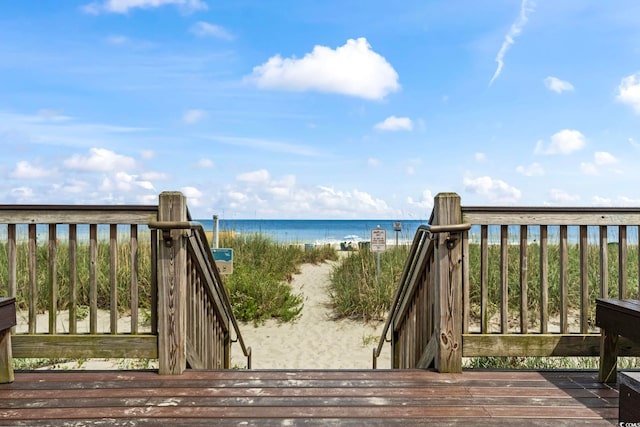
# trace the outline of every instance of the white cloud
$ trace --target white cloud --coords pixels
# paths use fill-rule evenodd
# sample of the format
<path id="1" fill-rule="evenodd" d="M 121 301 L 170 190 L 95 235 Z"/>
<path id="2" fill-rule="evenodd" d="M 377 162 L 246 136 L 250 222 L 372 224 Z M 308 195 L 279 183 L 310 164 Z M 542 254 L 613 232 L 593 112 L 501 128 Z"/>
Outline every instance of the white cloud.
<path id="1" fill-rule="evenodd" d="M 562 190 L 558 189 L 550 189 L 548 193 L 551 200 L 555 203 L 574 203 L 580 200 L 580 195 L 572 195 Z"/>
<path id="2" fill-rule="evenodd" d="M 607 152 L 595 152 L 594 155 L 594 159 L 596 164 L 599 165 L 613 165 L 617 163 L 618 159 L 614 156 L 611 154 Z"/>
<path id="3" fill-rule="evenodd" d="M 95 1 L 83 6 L 82 10 L 86 13 L 97 15 L 103 13 L 115 13 L 126 14 L 132 9 L 138 8 L 143 9 L 152 9 L 167 5 L 176 5 L 183 13 L 189 13 L 201 10 L 206 10 L 209 6 L 202 0 L 105 0 L 102 2 Z"/>
<path id="4" fill-rule="evenodd" d="M 635 113 L 640 114 L 640 72 L 630 75 L 622 79 L 621 83 L 618 87 L 618 94 L 616 99 L 621 102 L 630 106 L 634 109 Z"/>
<path id="5" fill-rule="evenodd" d="M 140 151 L 141 157 L 144 159 L 151 159 L 155 157 L 155 153 L 153 150 L 147 149 L 145 149 Z"/>
<path id="6" fill-rule="evenodd" d="M 375 212 L 387 212 L 389 208 L 385 201 L 373 197 L 369 194 L 356 189 L 352 191 L 346 191 L 336 190 L 332 187 L 318 186 L 320 192 L 315 196 L 322 210 L 350 212 L 354 210 L 355 205 L 359 211 L 367 212 L 375 217 Z"/>
<path id="7" fill-rule="evenodd" d="M 187 199 L 187 204 L 194 207 L 198 207 L 202 205 L 202 201 L 203 193 L 195 187 L 191 186 L 185 186 L 179 190 L 184 194 Z"/>
<path id="8" fill-rule="evenodd" d="M 245 80 L 254 82 L 259 88 L 268 89 L 278 89 L 294 91 L 307 91 L 312 90 L 322 92 L 336 93 L 368 99 L 383 99 L 390 93 L 399 90 L 398 74 L 384 57 L 373 51 L 365 38 L 349 39 L 346 44 L 335 49 L 323 46 L 315 46 L 312 52 L 305 55 L 302 59 L 290 58 L 283 59 L 280 55 L 273 56 L 265 63 L 254 68 L 252 74 Z"/>
<path id="9" fill-rule="evenodd" d="M 640 205 L 640 199 L 636 199 L 626 196 L 619 196 L 614 199 L 607 197 L 595 196 L 591 198 L 593 205 L 604 206 L 628 206 L 635 207 Z"/>
<path id="10" fill-rule="evenodd" d="M 518 166 L 516 169 L 517 172 L 526 176 L 543 176 L 545 173 L 544 168 L 539 163 L 535 162 L 527 166 Z"/>
<path id="11" fill-rule="evenodd" d="M 406 117 L 397 117 L 392 115 L 388 117 L 383 121 L 375 125 L 375 129 L 379 130 L 388 131 L 397 131 L 401 130 L 410 131 L 413 129 L 413 123 L 411 119 Z"/>
<path id="12" fill-rule="evenodd" d="M 234 36 L 224 28 L 220 26 L 203 21 L 199 21 L 191 26 L 190 31 L 197 36 L 202 37 L 212 37 L 229 41 L 233 40 Z"/>
<path id="13" fill-rule="evenodd" d="M 271 217 L 308 218 L 398 218 L 401 214 L 401 210 L 392 208 L 383 200 L 378 198 L 367 192 L 356 189 L 341 189 L 330 186 L 320 185 L 312 187 L 303 187 L 298 184 L 295 175 L 286 175 L 275 180 L 267 170 L 259 170 L 240 175 L 237 183 L 229 185 L 219 194 L 214 197 L 213 203 L 228 210 L 233 210 L 236 215 L 250 217 L 259 216 L 264 218 Z"/>
<path id="14" fill-rule="evenodd" d="M 625 196 L 620 196 L 617 198 L 619 202 L 619 205 L 626 206 L 635 206 L 633 207 L 640 205 L 640 199 L 636 199 Z"/>
<path id="15" fill-rule="evenodd" d="M 194 124 L 200 121 L 205 117 L 206 117 L 206 111 L 198 109 L 192 109 L 187 111 L 183 114 L 183 116 L 182 121 L 187 124 Z"/>
<path id="16" fill-rule="evenodd" d="M 535 149 L 535 153 L 548 155 L 553 154 L 568 154 L 581 149 L 585 146 L 586 142 L 584 135 L 580 132 L 576 130 L 565 129 L 558 132 L 552 136 L 550 144 L 544 149 L 544 141 L 538 141 Z"/>
<path id="17" fill-rule="evenodd" d="M 423 192 L 419 200 L 414 200 L 411 196 L 407 197 L 407 203 L 410 205 L 416 206 L 426 211 L 430 211 L 433 207 L 434 200 L 434 196 L 431 190 L 426 189 Z"/>
<path id="18" fill-rule="evenodd" d="M 74 179 L 70 179 L 61 186 L 62 191 L 66 193 L 75 194 L 80 194 L 86 192 L 89 187 L 89 183 L 85 181 Z"/>
<path id="19" fill-rule="evenodd" d="M 269 171 L 265 169 L 261 169 L 255 171 L 243 173 L 236 176 L 236 179 L 239 181 L 251 184 L 256 184 L 263 183 L 269 181 L 270 177 Z"/>
<path id="20" fill-rule="evenodd" d="M 168 173 L 160 172 L 148 171 L 150 172 L 144 172 L 140 174 L 140 177 L 145 180 L 153 181 L 162 180 L 167 180 L 169 177 Z"/>
<path id="21" fill-rule="evenodd" d="M 580 168 L 582 173 L 586 175 L 590 175 L 595 176 L 600 174 L 599 167 L 604 166 L 612 166 L 618 163 L 618 159 L 610 153 L 606 152 L 599 151 L 594 153 L 594 159 L 593 163 L 589 162 L 585 162 L 580 164 Z M 612 170 L 615 172 L 620 172 L 618 171 Z"/>
<path id="22" fill-rule="evenodd" d="M 104 191 L 113 191 L 115 190 L 123 192 L 130 192 L 138 188 L 151 191 L 156 191 L 153 185 L 150 181 L 144 180 L 140 180 L 137 175 L 133 175 L 122 172 L 118 172 L 109 176 L 105 176 L 102 182 L 101 189 Z"/>
<path id="23" fill-rule="evenodd" d="M 32 188 L 24 186 L 13 188 L 10 191 L 12 199 L 17 203 L 33 203 L 34 193 Z"/>
<path id="24" fill-rule="evenodd" d="M 288 199 L 292 198 L 296 184 L 296 180 L 295 176 L 291 175 L 286 175 L 283 179 L 270 181 L 265 189 L 265 192 L 273 196 L 277 199 Z"/>
<path id="25" fill-rule="evenodd" d="M 580 169 L 583 174 L 588 175 L 594 176 L 599 175 L 599 171 L 596 165 L 592 163 L 588 162 L 584 162 L 580 164 Z"/>
<path id="26" fill-rule="evenodd" d="M 592 196 L 592 202 L 594 205 L 601 206 L 610 206 L 612 205 L 612 201 L 610 198 L 606 198 L 598 196 L 594 196 L 593 198 Z"/>
<path id="27" fill-rule="evenodd" d="M 504 65 L 504 58 L 508 50 L 514 43 L 516 38 L 522 31 L 528 20 L 528 14 L 533 11 L 535 4 L 532 0 L 522 0 L 521 3 L 519 16 L 510 28 L 496 57 L 497 68 L 492 78 L 489 83 L 490 87 L 501 73 Z"/>
<path id="28" fill-rule="evenodd" d="M 548 89 L 560 94 L 565 91 L 574 91 L 574 86 L 570 82 L 562 80 L 552 76 L 548 76 L 550 77 L 545 78 L 544 83 Z"/>
<path id="29" fill-rule="evenodd" d="M 486 161 L 486 154 L 481 152 L 478 152 L 474 154 L 474 157 L 477 162 L 482 162 Z"/>
<path id="30" fill-rule="evenodd" d="M 209 159 L 205 158 L 201 159 L 196 163 L 196 165 L 197 167 L 206 169 L 207 168 L 213 168 L 215 165 L 213 161 Z"/>
<path id="31" fill-rule="evenodd" d="M 488 176 L 484 176 L 473 179 L 469 178 L 465 178 L 463 182 L 465 190 L 475 194 L 486 196 L 490 202 L 513 203 L 517 202 L 521 197 L 521 191 L 501 180 L 492 178 Z"/>
<path id="32" fill-rule="evenodd" d="M 52 175 L 52 171 L 33 165 L 26 161 L 21 161 L 16 164 L 15 169 L 11 172 L 10 177 L 18 179 L 33 179 L 46 178 Z"/>
<path id="33" fill-rule="evenodd" d="M 94 171 L 107 172 L 119 170 L 126 170 L 134 168 L 136 163 L 134 159 L 130 157 L 118 154 L 110 150 L 97 148 L 90 148 L 90 156 L 75 155 L 64 161 L 64 165 L 71 169 L 87 171 Z"/>

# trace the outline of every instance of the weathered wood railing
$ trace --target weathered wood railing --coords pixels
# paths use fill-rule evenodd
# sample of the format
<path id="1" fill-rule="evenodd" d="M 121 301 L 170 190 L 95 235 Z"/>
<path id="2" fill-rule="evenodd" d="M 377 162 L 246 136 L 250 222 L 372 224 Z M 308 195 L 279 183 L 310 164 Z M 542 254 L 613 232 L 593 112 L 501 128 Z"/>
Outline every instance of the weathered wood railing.
<path id="1" fill-rule="evenodd" d="M 406 265 L 420 265 L 420 270 L 400 285 L 389 321 L 393 355 L 393 367 L 434 367 L 443 372 L 461 372 L 462 356 L 599 356 L 600 333 L 594 324 L 595 299 L 599 297 L 637 298 L 640 266 L 640 243 L 637 239 L 630 245 L 627 238 L 630 230 L 639 235 L 640 209 L 622 208 L 532 208 L 460 207 L 460 197 L 451 192 L 436 196 L 430 226 L 432 245 L 422 244 Z M 640 347 L 627 340 L 620 340 L 620 355 L 640 355 Z M 634 286 L 628 286 L 632 273 Z"/>
<path id="2" fill-rule="evenodd" d="M 18 296 L 18 324 L 12 331 L 13 358 L 136 358 L 159 359 L 159 370 L 163 375 L 180 373 L 188 366 L 207 368 L 228 368 L 232 329 L 248 357 L 250 351 L 244 346 L 203 231 L 199 225 L 191 224 L 184 197 L 181 193 L 161 193 L 159 206 L 0 206 L 0 252 L 6 271 L 0 271 L 0 295 Z M 190 227 L 171 227 L 176 222 Z M 131 317 L 128 323 L 121 322 L 124 316 Z"/>
<path id="3" fill-rule="evenodd" d="M 388 316 L 380 342 L 373 352 L 373 369 L 377 368 L 377 359 L 380 355 L 388 332 L 393 324 L 392 345 L 393 350 L 392 361 L 392 367 L 398 368 L 419 367 L 424 363 L 420 360 L 424 353 L 426 358 L 431 351 L 425 351 L 425 347 L 434 330 L 433 316 L 434 286 L 429 286 L 433 281 L 433 244 L 428 226 L 420 226 L 417 230 L 392 305 L 393 316 Z"/>

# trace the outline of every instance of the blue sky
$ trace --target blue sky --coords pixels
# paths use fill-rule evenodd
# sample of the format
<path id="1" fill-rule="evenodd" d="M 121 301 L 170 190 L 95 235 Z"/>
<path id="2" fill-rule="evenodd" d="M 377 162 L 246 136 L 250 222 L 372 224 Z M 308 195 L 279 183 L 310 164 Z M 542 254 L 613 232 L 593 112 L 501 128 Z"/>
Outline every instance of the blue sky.
<path id="1" fill-rule="evenodd" d="M 452 191 L 461 195 L 463 205 L 639 206 L 640 198 L 640 2 L 634 0 L 421 0 L 417 1 L 245 0 L 28 0 L 0 2 L 0 178 L 3 182 L 0 203 L 121 204 L 155 204 L 160 191 L 183 190 L 195 218 L 323 218 L 428 219 L 436 193 Z"/>

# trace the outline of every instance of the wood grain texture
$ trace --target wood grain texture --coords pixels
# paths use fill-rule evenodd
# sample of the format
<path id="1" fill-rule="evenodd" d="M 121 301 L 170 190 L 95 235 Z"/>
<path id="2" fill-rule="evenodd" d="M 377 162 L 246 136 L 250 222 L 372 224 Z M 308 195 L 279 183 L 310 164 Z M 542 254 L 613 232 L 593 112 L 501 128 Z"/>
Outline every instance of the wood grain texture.
<path id="1" fill-rule="evenodd" d="M 150 371 L 80 372 L 16 372 L 14 383 L 0 385 L 0 425 L 30 424 L 55 426 L 72 424 L 93 425 L 338 425 L 358 426 L 365 425 L 393 426 L 446 425 L 500 426 L 516 425 L 539 426 L 606 426 L 615 421 L 618 413 L 618 392 L 616 388 L 597 382 L 596 372 L 466 371 L 462 374 L 441 374 L 426 370 L 324 371 L 201 371 L 187 370 L 180 376 L 162 376 Z"/>
<path id="2" fill-rule="evenodd" d="M 181 374 L 186 368 L 186 280 L 187 276 L 186 263 L 186 240 L 183 235 L 184 230 L 168 230 L 162 232 L 162 241 L 158 249 L 159 253 L 158 282 L 158 320 L 159 370 L 161 374 L 170 375 Z M 175 221 L 182 222 L 187 221 L 186 197 L 178 192 L 163 192 L 160 196 L 158 211 L 158 220 L 171 222 Z"/>
<path id="3" fill-rule="evenodd" d="M 461 372 L 462 366 L 462 246 L 460 233 L 443 232 L 436 235 L 436 243 L 434 251 L 435 267 L 435 331 L 438 344 L 436 351 L 435 368 L 441 372 Z M 431 225 L 444 226 L 461 223 L 460 198 L 456 193 L 441 193 L 436 196 L 434 203 L 433 218 Z"/>

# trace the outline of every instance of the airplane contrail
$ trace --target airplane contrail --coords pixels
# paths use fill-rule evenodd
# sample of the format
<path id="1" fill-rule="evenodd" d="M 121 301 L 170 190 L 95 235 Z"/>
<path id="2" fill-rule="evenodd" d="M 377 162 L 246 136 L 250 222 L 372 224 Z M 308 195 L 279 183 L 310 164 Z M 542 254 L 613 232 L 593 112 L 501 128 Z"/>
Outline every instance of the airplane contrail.
<path id="1" fill-rule="evenodd" d="M 507 51 L 514 43 L 516 38 L 522 31 L 528 20 L 528 14 L 533 11 L 536 3 L 532 0 L 522 0 L 519 15 L 517 19 L 512 25 L 509 31 L 506 35 L 502 45 L 496 57 L 496 61 L 498 64 L 497 68 L 492 78 L 489 83 L 490 87 L 500 74 L 504 64 L 504 57 Z"/>

